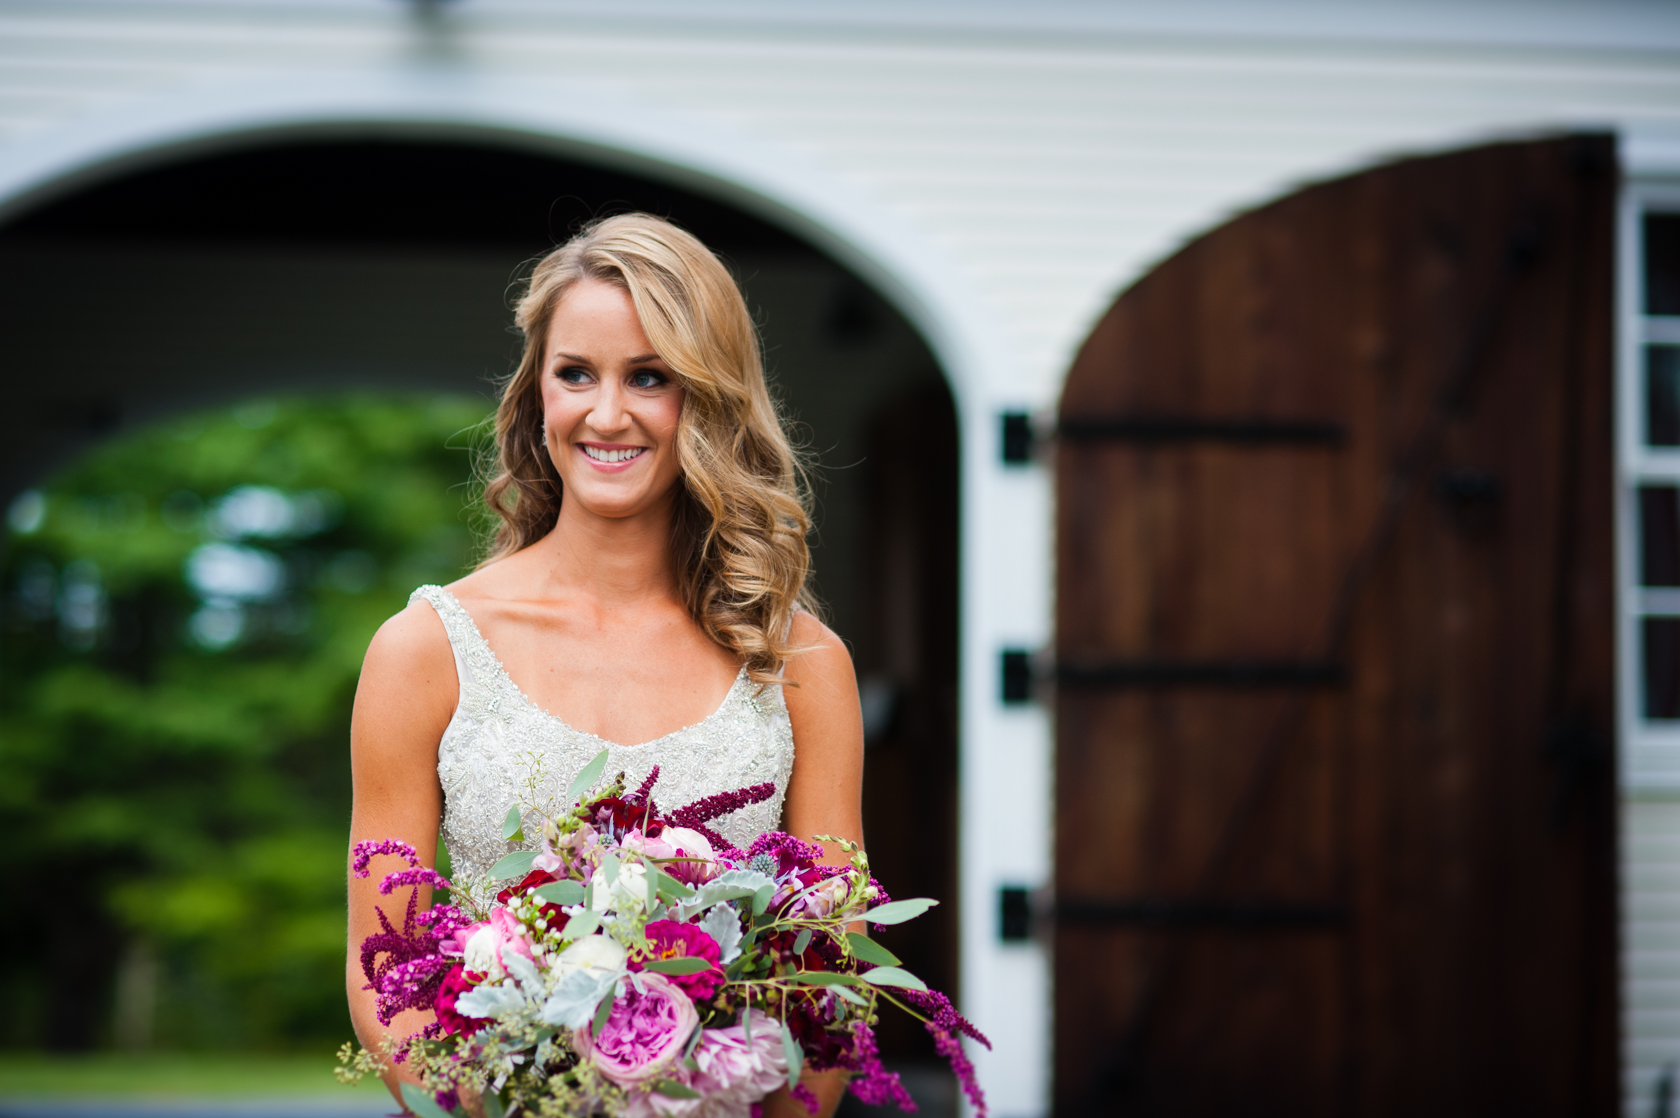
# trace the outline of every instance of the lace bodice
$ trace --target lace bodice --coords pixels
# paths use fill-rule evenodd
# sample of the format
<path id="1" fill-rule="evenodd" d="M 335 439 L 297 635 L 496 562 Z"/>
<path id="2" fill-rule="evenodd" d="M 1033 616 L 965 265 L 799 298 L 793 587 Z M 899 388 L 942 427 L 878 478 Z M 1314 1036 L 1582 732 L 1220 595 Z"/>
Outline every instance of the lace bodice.
<path id="1" fill-rule="evenodd" d="M 777 786 L 773 798 L 722 817 L 710 825 L 733 843 L 744 848 L 760 833 L 778 828 L 794 755 L 791 725 L 779 686 L 759 686 L 742 671 L 717 709 L 702 721 L 643 744 L 623 746 L 576 729 L 532 702 L 512 680 L 464 607 L 445 588 L 429 585 L 418 588 L 410 598 L 427 600 L 443 622 L 454 654 L 459 683 L 459 702 L 438 746 L 438 771 L 445 798 L 442 832 L 456 885 L 477 893 L 492 865 L 507 852 L 536 845 L 505 842 L 500 836 L 509 808 L 517 803 L 555 811 L 577 773 L 604 748 L 609 751 L 608 774 L 623 771 L 633 789 L 657 763 L 661 771 L 653 796 L 663 809 L 674 809 L 706 796 L 769 781 Z M 528 812 L 526 835 L 538 834 L 539 816 Z"/>

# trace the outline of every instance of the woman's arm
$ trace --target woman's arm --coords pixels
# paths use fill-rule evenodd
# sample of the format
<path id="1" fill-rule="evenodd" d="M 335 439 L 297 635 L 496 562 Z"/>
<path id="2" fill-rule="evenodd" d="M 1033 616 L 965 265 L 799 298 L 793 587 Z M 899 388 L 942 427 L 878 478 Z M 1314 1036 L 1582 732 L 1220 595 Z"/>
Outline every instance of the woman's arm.
<path id="1" fill-rule="evenodd" d="M 783 688 L 795 740 L 795 761 L 784 805 L 784 827 L 788 832 L 808 841 L 823 833 L 862 844 L 863 727 L 859 695 L 850 654 L 835 633 L 806 613 L 796 614 L 792 637 L 793 644 L 806 650 L 791 658 L 783 674 L 793 686 Z M 804 1080 L 820 1101 L 819 1118 L 831 1116 L 845 1091 L 846 1075 L 832 1072 L 813 1075 Z M 781 1091 L 767 1099 L 763 1118 L 810 1118 L 803 1106 Z M 828 863 L 843 864 L 846 858 L 835 844 L 824 844 Z"/>
<path id="2" fill-rule="evenodd" d="M 784 805 L 784 829 L 808 841 L 823 833 L 862 843 L 863 726 L 859 694 L 850 654 L 837 636 L 809 614 L 799 613 L 795 619 L 791 641 L 803 651 L 789 660 L 784 673 L 790 684 L 783 692 L 792 725 L 795 747 L 795 761 Z M 845 863 L 837 846 L 825 844 L 829 864 Z"/>
<path id="3" fill-rule="evenodd" d="M 381 626 L 367 651 L 356 695 L 351 731 L 353 798 L 350 842 L 396 838 L 412 844 L 425 865 L 434 868 L 442 808 L 442 794 L 437 773 L 437 747 L 456 706 L 458 686 L 452 652 L 440 620 L 428 604 L 416 602 Z M 364 1048 L 376 1050 L 388 1035 L 402 1039 L 429 1023 L 430 1014 L 412 1010 L 399 1015 L 388 1029 L 377 1021 L 374 994 L 366 989 L 360 961 L 360 945 L 367 936 L 380 930 L 377 906 L 399 927 L 407 904 L 407 889 L 381 897 L 377 888 L 384 875 L 405 865 L 399 857 L 381 856 L 373 859 L 368 878 L 349 877 L 346 979 L 352 1024 Z M 400 1101 L 396 1069 L 388 1069 L 383 1078 Z M 430 904 L 430 889 L 422 889 L 418 904 L 421 911 Z"/>

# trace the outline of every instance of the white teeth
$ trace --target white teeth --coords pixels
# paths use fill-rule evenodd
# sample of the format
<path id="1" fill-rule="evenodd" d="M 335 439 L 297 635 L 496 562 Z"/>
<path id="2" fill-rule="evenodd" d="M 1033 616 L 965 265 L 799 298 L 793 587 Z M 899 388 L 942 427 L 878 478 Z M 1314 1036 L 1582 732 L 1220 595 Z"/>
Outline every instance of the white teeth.
<path id="1" fill-rule="evenodd" d="M 618 463 L 637 457 L 646 450 L 642 447 L 611 450 L 600 449 L 586 444 L 580 444 L 586 455 L 595 460 L 607 463 Z"/>

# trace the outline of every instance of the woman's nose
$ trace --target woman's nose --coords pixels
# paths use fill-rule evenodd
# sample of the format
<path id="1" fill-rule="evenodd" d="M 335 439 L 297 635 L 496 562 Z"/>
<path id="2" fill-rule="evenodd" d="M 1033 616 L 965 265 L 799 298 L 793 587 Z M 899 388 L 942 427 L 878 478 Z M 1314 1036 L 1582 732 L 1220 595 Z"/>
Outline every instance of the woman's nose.
<path id="1" fill-rule="evenodd" d="M 628 414 L 625 408 L 625 399 L 622 386 L 613 378 L 604 378 L 596 394 L 589 418 L 591 426 L 603 434 L 623 429 L 628 423 Z"/>

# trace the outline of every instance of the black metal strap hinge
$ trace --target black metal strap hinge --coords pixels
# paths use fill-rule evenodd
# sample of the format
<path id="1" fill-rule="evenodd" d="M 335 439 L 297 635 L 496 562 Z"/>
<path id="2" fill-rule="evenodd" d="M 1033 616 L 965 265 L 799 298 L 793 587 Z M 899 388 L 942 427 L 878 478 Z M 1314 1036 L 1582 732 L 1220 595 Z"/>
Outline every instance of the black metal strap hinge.
<path id="1" fill-rule="evenodd" d="M 1346 681 L 1346 667 L 1338 662 L 1244 659 L 1212 660 L 1119 659 L 1113 660 L 1069 659 L 1051 665 L 1047 655 L 1017 648 L 1003 650 L 1000 657 L 1000 699 L 1010 705 L 1032 702 L 1038 684 L 1052 682 L 1067 689 L 1158 690 L 1177 688 L 1200 688 L 1228 690 L 1326 688 L 1342 686 Z"/>
<path id="2" fill-rule="evenodd" d="M 1163 415 L 1140 415 L 1064 417 L 1057 423 L 1022 412 L 1006 412 L 1001 415 L 1001 458 L 1006 464 L 1019 465 L 1031 462 L 1039 446 L 1053 438 L 1073 442 L 1115 442 L 1145 444 L 1217 443 L 1242 446 L 1302 446 L 1337 447 L 1347 442 L 1346 427 L 1338 422 L 1312 419 L 1279 419 L 1254 417 L 1216 418 Z"/>
<path id="3" fill-rule="evenodd" d="M 1346 923 L 1349 917 L 1346 906 L 1338 904 L 1267 901 L 1196 901 L 1155 898 L 1102 899 L 1059 899 L 1054 906 L 1055 918 L 1063 924 L 1102 925 L 1129 927 L 1195 927 L 1242 930 L 1333 928 Z"/>

